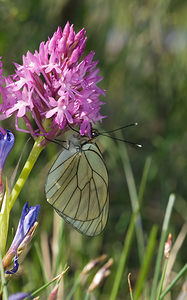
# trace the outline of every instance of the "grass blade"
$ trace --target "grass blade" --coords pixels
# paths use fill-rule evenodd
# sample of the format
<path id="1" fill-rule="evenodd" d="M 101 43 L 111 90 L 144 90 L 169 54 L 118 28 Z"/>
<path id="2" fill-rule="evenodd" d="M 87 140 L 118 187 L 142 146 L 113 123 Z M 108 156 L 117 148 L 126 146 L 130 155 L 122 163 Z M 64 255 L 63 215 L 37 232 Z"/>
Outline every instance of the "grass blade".
<path id="1" fill-rule="evenodd" d="M 176 258 L 179 254 L 179 250 L 181 249 L 182 245 L 185 240 L 187 233 L 187 223 L 185 223 L 182 227 L 180 232 L 179 233 L 175 242 L 173 245 L 169 256 L 167 269 L 166 272 L 165 278 L 163 286 L 163 289 L 165 289 L 167 285 L 167 282 L 169 278 L 174 264 L 176 260 Z"/>
<path id="2" fill-rule="evenodd" d="M 187 264 L 185 264 L 183 268 L 182 268 L 174 279 L 168 286 L 165 291 L 161 294 L 160 299 L 160 300 L 164 299 L 165 296 L 171 289 L 176 283 L 187 271 Z"/>
<path id="3" fill-rule="evenodd" d="M 91 293 L 87 292 L 85 297 L 84 300 L 90 300 L 90 294 Z"/>
<path id="4" fill-rule="evenodd" d="M 41 287 L 34 291 L 31 295 L 32 297 L 35 296 L 43 291 L 43 290 L 48 289 L 49 289 L 50 292 L 49 286 L 56 281 L 59 283 L 63 276 L 67 271 L 69 268 L 70 267 L 65 267 L 67 268 L 63 270 L 65 271 L 60 272 L 62 273 L 58 275 L 54 278 L 48 282 L 46 283 Z M 50 294 L 50 293 L 51 292 L 47 293 Z"/>
<path id="5" fill-rule="evenodd" d="M 74 295 L 75 292 L 79 285 L 81 281 L 81 276 L 79 275 L 77 279 L 75 279 L 73 286 L 69 293 L 66 297 L 66 300 L 71 300 L 73 295 Z"/>
<path id="6" fill-rule="evenodd" d="M 45 270 L 45 266 L 43 262 L 41 251 L 39 246 L 38 243 L 36 243 L 35 241 L 34 246 L 36 250 L 37 255 L 39 260 L 42 271 L 43 277 L 45 283 L 48 283 L 47 275 Z"/>
<path id="7" fill-rule="evenodd" d="M 131 300 L 135 300 L 134 299 L 132 291 L 131 283 L 130 279 L 131 273 L 129 273 L 128 276 L 128 281 L 130 296 Z"/>
<path id="8" fill-rule="evenodd" d="M 127 260 L 128 255 L 130 250 L 134 235 L 135 229 L 135 224 L 136 214 L 134 214 L 131 218 L 131 220 L 126 237 L 124 244 L 123 250 L 121 255 L 116 274 L 114 281 L 114 282 L 111 293 L 110 300 L 114 300 L 116 299 L 120 284 Z"/>
<path id="9" fill-rule="evenodd" d="M 125 173 L 127 178 L 128 177 L 129 178 L 128 183 L 129 191 L 132 201 L 131 200 L 132 206 L 133 208 L 134 206 L 134 214 L 131 219 L 131 220 L 124 245 L 120 260 L 116 274 L 110 298 L 110 300 L 114 300 L 116 299 L 120 284 L 127 260 L 128 254 L 129 253 L 132 242 L 134 236 L 135 228 L 135 223 L 137 226 L 139 231 L 140 228 L 142 237 L 138 247 L 142 249 L 141 254 L 139 254 L 139 256 L 143 255 L 144 251 L 143 234 L 142 227 L 139 227 L 137 216 L 138 216 L 138 214 L 140 219 L 139 208 L 139 202 L 137 194 L 134 180 L 127 152 L 125 147 L 125 153 L 126 153 L 124 157 L 120 155 L 123 162 Z M 144 168 L 139 193 L 140 201 L 142 204 L 142 200 L 147 180 L 148 172 L 150 167 L 151 161 L 149 157 L 146 161 Z M 120 148 L 119 152 L 120 154 L 121 150 L 124 155 L 124 150 Z M 127 160 L 127 167 L 125 167 L 126 165 L 126 158 Z M 135 199 L 135 202 L 133 202 L 133 199 Z M 143 242 L 143 246 L 139 246 L 141 245 Z M 121 147 L 120 144 L 119 147 Z"/>
<path id="10" fill-rule="evenodd" d="M 55 264 L 54 275 L 55 277 L 58 271 L 59 265 L 60 267 L 61 262 L 63 243 L 64 225 L 64 222 L 62 219 L 59 232 L 58 241 L 58 252 L 57 254 Z"/>
<path id="11" fill-rule="evenodd" d="M 173 194 L 171 194 L 169 198 L 168 204 L 166 210 L 164 221 L 163 223 L 161 236 L 158 253 L 156 263 L 155 271 L 153 281 L 151 296 L 150 300 L 154 300 L 156 296 L 157 288 L 160 274 L 161 270 L 162 259 L 164 251 L 164 245 L 167 237 L 168 231 L 168 227 L 171 215 L 175 200 L 175 195 Z"/>
<path id="12" fill-rule="evenodd" d="M 160 300 L 160 297 L 163 287 L 164 280 L 165 276 L 168 263 L 168 259 L 166 259 L 164 265 L 164 266 L 161 277 L 159 288 L 156 300 Z"/>
<path id="13" fill-rule="evenodd" d="M 135 225 L 136 231 L 136 235 L 138 247 L 139 261 L 141 262 L 143 258 L 144 254 L 144 240 L 143 233 L 141 216 L 139 212 L 140 208 L 138 198 L 135 182 L 131 166 L 126 148 L 124 144 L 122 143 L 118 143 L 118 151 L 120 156 L 123 163 L 123 167 L 126 177 L 129 192 L 133 213 L 134 213 L 138 212 L 136 216 Z"/>
<path id="14" fill-rule="evenodd" d="M 140 208 L 141 208 L 143 197 L 147 181 L 149 171 L 151 164 L 151 157 L 148 157 L 145 162 L 144 169 L 143 168 L 143 173 L 141 181 L 139 190 L 138 195 L 138 199 Z"/>
<path id="15" fill-rule="evenodd" d="M 140 271 L 136 285 L 135 289 L 134 298 L 136 300 L 138 300 L 140 295 L 141 295 L 142 289 L 143 289 L 147 274 L 149 270 L 150 265 L 153 258 L 153 253 L 155 249 L 156 239 L 158 230 L 158 226 L 156 225 L 155 224 L 152 228 L 149 239 L 145 254 L 141 267 Z"/>

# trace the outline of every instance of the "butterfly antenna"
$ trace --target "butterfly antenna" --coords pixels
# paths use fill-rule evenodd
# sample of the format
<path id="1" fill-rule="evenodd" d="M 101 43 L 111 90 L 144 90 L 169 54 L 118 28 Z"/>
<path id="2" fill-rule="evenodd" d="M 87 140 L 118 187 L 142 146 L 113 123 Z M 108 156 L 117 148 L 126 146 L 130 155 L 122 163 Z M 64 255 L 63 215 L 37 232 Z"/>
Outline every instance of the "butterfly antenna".
<path id="1" fill-rule="evenodd" d="M 65 149 L 67 148 L 63 146 L 62 143 L 64 142 L 65 144 L 66 141 L 56 139 L 52 140 L 51 140 L 46 137 L 44 138 L 50 142 L 52 142 L 64 148 Z"/>
<path id="2" fill-rule="evenodd" d="M 67 123 L 71 130 L 75 132 L 80 134 L 80 132 L 74 128 L 68 123 Z"/>
<path id="3" fill-rule="evenodd" d="M 111 136 L 103 134 L 103 133 L 100 134 L 103 136 L 108 137 L 113 139 L 114 140 L 124 142 L 129 144 L 135 147 L 142 148 L 142 145 L 141 144 L 137 144 L 137 143 L 126 140 L 125 140 Z"/>
<path id="4" fill-rule="evenodd" d="M 108 133 L 112 133 L 120 130 L 123 129 L 134 126 L 137 126 L 139 124 L 137 122 L 133 123 L 120 127 L 109 131 L 101 132 L 99 133 L 101 134 L 105 133 L 103 134 Z"/>

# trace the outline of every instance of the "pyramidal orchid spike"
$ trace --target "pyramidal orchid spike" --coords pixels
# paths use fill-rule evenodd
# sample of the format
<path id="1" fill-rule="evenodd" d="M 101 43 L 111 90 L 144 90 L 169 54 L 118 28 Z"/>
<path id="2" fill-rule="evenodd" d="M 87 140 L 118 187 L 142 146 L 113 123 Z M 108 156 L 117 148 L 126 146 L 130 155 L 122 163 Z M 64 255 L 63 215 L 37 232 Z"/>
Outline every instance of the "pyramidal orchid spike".
<path id="1" fill-rule="evenodd" d="M 22 64 L 15 64 L 15 73 L 5 80 L 2 74 L 2 64 L 0 64 L 1 70 L 0 74 L 4 85 L 0 83 L 0 91 L 2 95 L 3 102 L 0 106 L 0 120 L 15 115 L 16 125 L 16 129 L 21 131 L 25 130 L 33 136 L 41 135 L 52 139 L 69 129 L 68 122 L 72 127 L 79 126 L 81 135 L 91 134 L 91 125 L 101 121 L 105 117 L 100 114 L 100 109 L 103 104 L 99 99 L 101 95 L 105 96 L 105 91 L 98 87 L 98 83 L 103 79 L 98 75 L 97 62 L 93 61 L 94 53 L 92 50 L 87 56 L 83 57 L 87 38 L 85 29 L 84 28 L 76 34 L 73 27 L 68 21 L 63 30 L 59 27 L 52 37 L 45 42 L 41 42 L 38 52 L 37 50 L 32 54 L 29 50 L 23 58 Z M 26 123 L 24 128 L 18 127 L 20 117 Z"/>

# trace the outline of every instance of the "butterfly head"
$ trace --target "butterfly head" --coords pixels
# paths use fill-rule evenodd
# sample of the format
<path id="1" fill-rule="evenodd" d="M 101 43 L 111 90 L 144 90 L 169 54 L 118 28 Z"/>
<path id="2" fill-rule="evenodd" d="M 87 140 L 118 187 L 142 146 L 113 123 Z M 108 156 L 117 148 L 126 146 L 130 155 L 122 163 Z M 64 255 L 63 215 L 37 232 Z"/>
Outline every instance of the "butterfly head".
<path id="1" fill-rule="evenodd" d="M 98 130 L 93 128 L 91 130 L 91 138 L 92 140 L 97 138 L 100 134 Z"/>

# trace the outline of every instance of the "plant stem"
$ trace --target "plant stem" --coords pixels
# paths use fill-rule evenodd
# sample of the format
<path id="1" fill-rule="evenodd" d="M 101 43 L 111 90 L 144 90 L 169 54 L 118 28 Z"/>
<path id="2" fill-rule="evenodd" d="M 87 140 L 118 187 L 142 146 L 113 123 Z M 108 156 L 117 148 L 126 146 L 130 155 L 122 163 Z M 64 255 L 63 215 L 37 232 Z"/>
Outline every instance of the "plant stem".
<path id="1" fill-rule="evenodd" d="M 155 224 L 152 228 L 148 242 L 148 243 L 144 257 L 139 274 L 135 289 L 134 298 L 136 300 L 138 300 L 142 291 L 150 265 L 153 258 L 153 253 L 155 249 L 156 239 L 158 230 L 158 226 L 156 225 Z"/>
<path id="2" fill-rule="evenodd" d="M 46 284 L 48 283 L 47 275 L 45 269 L 45 267 L 43 261 L 42 256 L 39 245 L 37 244 L 39 243 L 34 243 L 35 248 L 40 264 L 43 276 L 43 279 Z M 50 291 L 48 288 L 48 293 L 50 293 Z M 48 287 L 48 285 L 45 286 Z"/>
<path id="3" fill-rule="evenodd" d="M 135 228 L 135 224 L 136 214 L 134 214 L 131 218 L 131 220 L 126 237 L 124 244 L 123 251 L 121 255 L 116 274 L 114 281 L 110 298 L 110 300 L 114 300 L 116 299 L 119 288 L 123 273 L 127 260 L 128 254 L 130 250 L 132 241 L 133 239 Z"/>
<path id="4" fill-rule="evenodd" d="M 187 271 L 187 264 L 185 264 L 183 268 L 182 268 L 174 279 L 168 286 L 165 291 L 161 294 L 160 299 L 161 300 L 165 297 L 165 296 L 171 289 L 175 284 Z"/>
<path id="5" fill-rule="evenodd" d="M 135 300 L 134 299 L 132 291 L 131 280 L 130 279 L 131 273 L 129 273 L 128 276 L 128 281 L 130 296 L 131 300 Z"/>
<path id="6" fill-rule="evenodd" d="M 141 222 L 138 225 L 138 221 L 137 216 L 139 216 L 139 220 L 141 221 L 141 219 L 139 212 L 139 201 L 137 197 L 137 194 L 134 180 L 128 156 L 126 149 L 121 148 L 119 151 L 120 154 L 121 150 L 123 154 L 126 153 L 125 157 L 121 156 L 122 161 L 123 159 L 124 170 L 127 178 L 129 178 L 128 183 L 129 191 L 131 199 L 131 201 L 134 212 L 133 216 L 131 217 L 131 221 L 129 227 L 123 249 L 118 267 L 114 281 L 110 298 L 110 300 L 115 300 L 117 296 L 123 273 L 127 261 L 128 253 L 129 253 L 133 238 L 135 230 L 135 225 L 137 229 L 141 231 L 141 240 L 139 244 L 138 242 L 139 247 L 137 248 L 141 248 L 141 253 L 139 251 L 139 257 L 143 256 L 144 250 L 143 235 L 142 227 L 141 226 Z M 139 194 L 141 202 L 142 204 L 142 201 L 143 195 L 147 180 L 148 173 L 151 161 L 151 159 L 147 159 L 144 168 L 140 188 Z M 126 168 L 126 158 L 128 162 L 127 165 L 128 165 Z M 120 143 L 118 147 L 121 147 Z M 143 245 L 142 247 L 139 246 Z M 130 178 L 128 176 L 129 174 Z"/>
<path id="7" fill-rule="evenodd" d="M 58 284 L 59 283 L 63 275 L 65 274 L 69 267 L 67 267 L 62 273 L 58 275 L 50 281 L 45 284 L 41 287 L 33 292 L 31 295 L 33 297 L 35 296 L 42 291 L 51 285 L 51 284 L 56 282 L 56 280 Z M 50 293 L 50 288 L 49 291 Z"/>
<path id="8" fill-rule="evenodd" d="M 134 178 L 131 166 L 126 148 L 124 144 L 120 143 L 118 143 L 119 154 L 123 163 L 123 166 L 126 177 L 129 192 L 133 213 L 137 212 L 136 217 L 135 223 L 136 235 L 138 247 L 139 260 L 141 264 L 144 254 L 144 240 L 143 233 L 141 216 L 139 210 L 140 212 L 140 207 L 137 192 Z"/>
<path id="9" fill-rule="evenodd" d="M 162 291 L 163 285 L 164 280 L 165 276 L 168 263 L 168 259 L 166 259 L 164 264 L 164 268 L 163 269 L 161 278 L 160 283 L 160 284 L 156 300 L 160 300 L 160 296 Z"/>
<path id="10" fill-rule="evenodd" d="M 3 300 L 8 300 L 8 297 L 7 284 L 4 273 L 4 270 L 2 261 L 1 250 L 0 251 L 0 262 L 1 278 L 1 282 L 0 287 L 2 286 L 3 298 Z M 1 289 L 0 288 L 0 293 L 1 293 Z"/>
<path id="11" fill-rule="evenodd" d="M 13 189 L 10 195 L 9 206 L 9 210 L 11 210 L 15 202 L 25 183 L 35 163 L 39 156 L 39 155 L 44 148 L 45 147 L 40 146 L 41 140 L 44 138 L 40 136 L 39 136 L 35 142 L 27 160 L 19 177 L 13 188 Z"/>
<path id="12" fill-rule="evenodd" d="M 55 266 L 54 275 L 55 277 L 58 271 L 58 269 L 61 263 L 62 252 L 63 244 L 62 239 L 63 241 L 64 226 L 64 222 L 65 221 L 61 220 L 60 231 L 59 229 L 58 244 L 58 252 L 56 257 Z"/>
<path id="13" fill-rule="evenodd" d="M 134 300 L 134 298 L 131 290 L 130 295 L 131 300 Z"/>
<path id="14" fill-rule="evenodd" d="M 74 281 L 74 284 L 72 288 L 66 298 L 66 300 L 71 300 L 71 299 L 77 288 L 81 281 L 81 277 L 79 274 L 78 278 Z"/>
<path id="15" fill-rule="evenodd" d="M 140 209 L 142 205 L 142 203 L 143 197 L 147 181 L 149 171 L 151 164 L 151 157 L 148 157 L 145 162 L 144 168 L 143 170 L 143 174 L 142 176 L 140 185 L 138 194 L 138 198 Z"/>
<path id="16" fill-rule="evenodd" d="M 85 296 L 84 300 L 89 300 L 90 298 L 90 293 L 88 291 Z"/>
<path id="17" fill-rule="evenodd" d="M 164 250 L 164 245 L 166 240 L 168 228 L 169 223 L 173 207 L 175 200 L 175 195 L 173 194 L 171 194 L 169 198 L 168 204 L 166 210 L 164 221 L 163 223 L 161 236 L 158 253 L 156 263 L 155 271 L 153 281 L 152 290 L 150 300 L 154 300 L 156 296 L 157 288 L 160 274 L 161 270 L 162 259 Z"/>
<path id="18" fill-rule="evenodd" d="M 6 183 L 6 192 L 4 196 L 2 205 L 0 213 L 0 245 L 1 255 L 4 256 L 4 252 L 5 252 L 7 238 L 9 223 L 9 191 L 7 181 Z"/>

